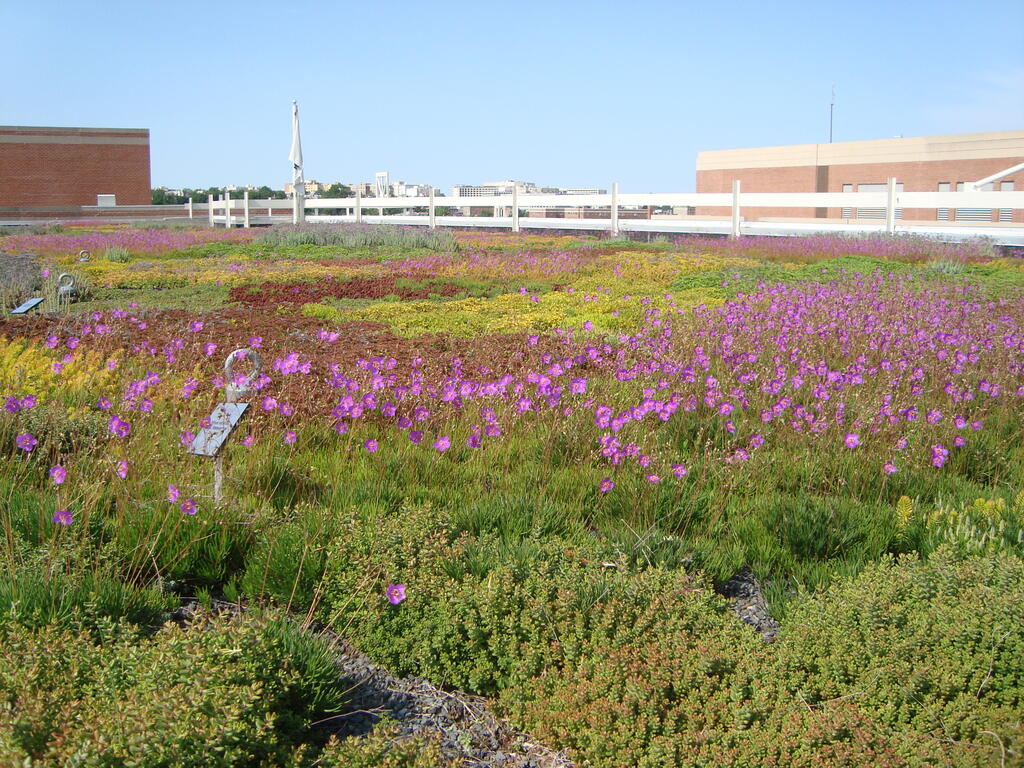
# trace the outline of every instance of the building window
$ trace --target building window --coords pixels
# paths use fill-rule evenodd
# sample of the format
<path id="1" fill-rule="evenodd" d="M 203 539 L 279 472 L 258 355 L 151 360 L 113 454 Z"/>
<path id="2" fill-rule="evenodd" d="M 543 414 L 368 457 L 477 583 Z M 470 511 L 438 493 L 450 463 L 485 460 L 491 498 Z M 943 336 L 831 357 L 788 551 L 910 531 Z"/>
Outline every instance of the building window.
<path id="1" fill-rule="evenodd" d="M 844 207 L 841 211 L 841 217 L 844 219 L 849 219 L 853 218 L 853 209 L 849 207 Z M 849 192 L 853 192 L 853 184 L 842 184 L 842 192 L 846 193 Z"/>
<path id="2" fill-rule="evenodd" d="M 1003 222 L 1012 222 L 1013 218 L 1013 209 L 999 209 L 998 216 L 998 221 Z M 1014 191 L 1014 181 L 1003 181 L 1000 185 L 1000 191 Z"/>
<path id="3" fill-rule="evenodd" d="M 992 209 L 973 208 L 957 208 L 955 212 L 955 217 L 956 221 L 971 222 L 991 222 L 993 213 Z M 991 182 L 982 186 L 981 191 L 993 191 L 994 186 Z M 964 187 L 964 182 L 957 183 L 957 191 L 963 191 Z"/>
<path id="4" fill-rule="evenodd" d="M 949 208 L 937 208 L 937 220 L 942 221 L 948 221 L 950 217 L 949 214 Z M 938 182 L 938 192 L 951 192 L 951 182 Z"/>

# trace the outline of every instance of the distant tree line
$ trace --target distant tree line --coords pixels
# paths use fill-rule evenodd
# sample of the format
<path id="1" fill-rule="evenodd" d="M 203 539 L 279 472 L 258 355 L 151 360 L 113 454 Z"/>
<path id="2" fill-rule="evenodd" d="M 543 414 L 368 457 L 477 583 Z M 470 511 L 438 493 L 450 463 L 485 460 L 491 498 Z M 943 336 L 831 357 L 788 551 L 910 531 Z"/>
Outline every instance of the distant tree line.
<path id="1" fill-rule="evenodd" d="M 182 190 L 182 194 L 175 194 L 168 190 L 159 188 L 151 190 L 151 204 L 156 205 L 185 204 L 190 197 L 195 203 L 206 202 L 211 194 L 214 200 L 224 194 L 224 188 L 211 187 L 206 189 L 193 189 L 187 188 Z M 265 185 L 249 191 L 249 198 L 254 200 L 259 199 L 285 199 L 287 194 L 282 190 L 274 190 Z M 244 190 L 236 189 L 229 193 L 231 199 L 243 199 Z"/>

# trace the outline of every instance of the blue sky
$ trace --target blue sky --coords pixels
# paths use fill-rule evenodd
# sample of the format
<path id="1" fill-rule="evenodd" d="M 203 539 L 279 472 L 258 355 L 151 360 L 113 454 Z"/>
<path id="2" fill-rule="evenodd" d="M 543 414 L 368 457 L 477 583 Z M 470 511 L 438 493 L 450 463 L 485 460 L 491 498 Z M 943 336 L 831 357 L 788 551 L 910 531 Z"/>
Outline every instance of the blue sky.
<path id="1" fill-rule="evenodd" d="M 624 192 L 691 191 L 696 154 L 703 150 L 827 141 L 831 87 L 836 84 L 835 141 L 1024 128 L 1024 4 L 1019 0 L 990 0 L 979 7 L 945 1 L 777 2 L 460 2 L 259 2 L 38 2 L 0 2 L 5 81 L 0 91 L 0 124 L 150 128 L 153 184 L 171 187 L 263 183 L 279 188 L 289 179 L 290 101 L 299 101 L 306 178 L 327 181 L 371 180 L 375 171 L 388 170 L 392 179 L 440 186 L 512 178 L 546 185 L 607 187 L 616 180 Z"/>

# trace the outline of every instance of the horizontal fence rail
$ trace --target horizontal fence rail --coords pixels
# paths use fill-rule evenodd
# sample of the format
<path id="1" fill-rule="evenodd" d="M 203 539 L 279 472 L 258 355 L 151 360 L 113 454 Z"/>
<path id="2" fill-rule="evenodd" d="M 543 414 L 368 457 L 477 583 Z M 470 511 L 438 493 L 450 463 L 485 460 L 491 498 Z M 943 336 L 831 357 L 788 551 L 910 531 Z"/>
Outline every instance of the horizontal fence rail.
<path id="1" fill-rule="evenodd" d="M 448 196 L 315 198 L 301 200 L 301 213 L 294 200 L 223 199 L 185 205 L 191 218 L 207 218 L 211 225 L 244 226 L 290 221 L 333 222 L 386 222 L 405 225 L 508 228 L 514 231 L 529 229 L 575 229 L 592 231 L 685 232 L 732 235 L 755 234 L 805 234 L 813 232 L 908 232 L 956 237 L 991 236 L 998 244 L 1024 246 L 1024 225 L 977 221 L 958 223 L 942 219 L 942 212 L 995 210 L 1004 222 L 1010 212 L 1024 209 L 1024 191 L 903 192 L 897 188 L 895 179 L 889 179 L 886 191 L 809 193 L 778 193 L 742 192 L 737 181 L 731 193 L 619 193 L 616 183 L 607 194 L 517 194 L 453 197 Z M 741 210 L 745 208 L 837 209 L 845 213 L 855 210 L 870 211 L 875 221 L 818 218 L 813 221 L 743 221 Z M 650 219 L 629 218 L 633 210 L 659 207 L 729 209 L 731 217 L 713 216 Z M 903 209 L 935 209 L 936 224 L 919 221 L 907 224 L 899 220 Z M 437 208 L 493 208 L 493 216 L 438 216 Z M 527 216 L 522 211 L 553 209 L 582 211 L 580 218 Z M 388 209 L 406 211 L 402 214 L 384 214 Z M 409 216 L 411 209 L 421 209 L 424 213 Z"/>

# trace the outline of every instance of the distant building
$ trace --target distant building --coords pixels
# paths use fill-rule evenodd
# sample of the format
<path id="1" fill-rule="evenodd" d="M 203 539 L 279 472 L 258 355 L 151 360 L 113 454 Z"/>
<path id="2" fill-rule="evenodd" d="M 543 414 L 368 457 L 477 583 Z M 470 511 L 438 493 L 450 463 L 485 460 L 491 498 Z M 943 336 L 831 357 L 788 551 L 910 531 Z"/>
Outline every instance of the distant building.
<path id="1" fill-rule="evenodd" d="M 376 176 L 374 182 L 352 182 L 347 185 L 352 189 L 354 194 L 357 193 L 363 197 L 377 197 L 381 191 L 387 197 L 429 197 L 432 189 L 437 193 L 438 189 L 429 184 L 413 184 L 402 181 L 391 181 L 386 178 L 386 173 L 382 172 Z"/>
<path id="2" fill-rule="evenodd" d="M 1024 162 L 1024 130 L 741 149 L 707 151 L 697 154 L 696 192 L 731 193 L 733 180 L 740 180 L 742 192 L 858 192 L 886 190 L 887 178 L 896 178 L 898 190 L 910 192 L 933 192 L 962 190 L 965 184 L 983 179 Z M 904 209 L 897 212 L 899 219 L 925 221 L 1024 222 L 1024 211 L 1008 209 L 938 209 Z M 784 218 L 884 219 L 884 208 L 849 208 L 743 208 L 743 216 L 749 220 Z M 1018 171 L 985 186 L 982 190 L 1011 191 L 1024 189 L 1024 171 Z M 729 208 L 699 207 L 698 215 L 729 216 Z"/>
<path id="3" fill-rule="evenodd" d="M 117 205 L 147 205 L 151 202 L 150 173 L 150 138 L 148 129 L 60 127 L 0 126 L 0 218 L 39 215 L 67 215 L 79 212 L 68 209 L 83 206 L 97 206 L 101 198 L 108 205 L 112 196 Z"/>
<path id="4" fill-rule="evenodd" d="M 595 188 L 577 188 L 539 187 L 531 182 L 507 180 L 485 182 L 480 185 L 459 185 L 452 188 L 452 196 L 473 197 L 511 194 L 514 187 L 519 195 L 544 194 L 569 195 L 590 194 L 606 194 L 608 190 Z"/>

